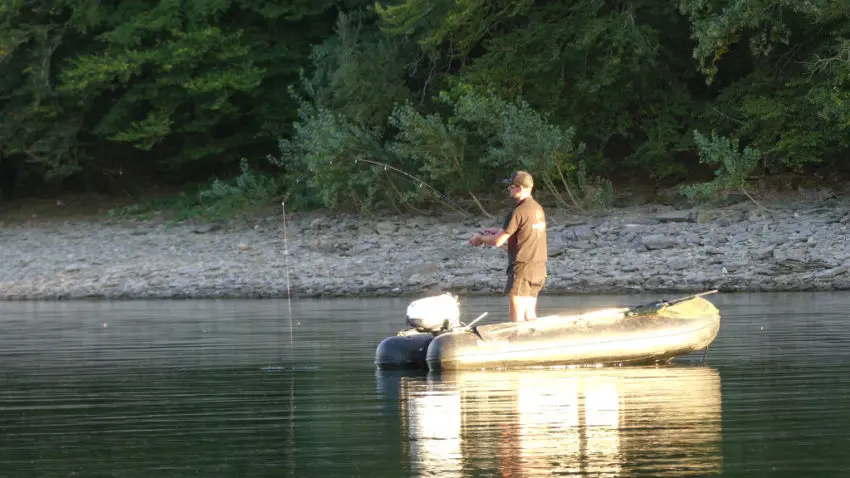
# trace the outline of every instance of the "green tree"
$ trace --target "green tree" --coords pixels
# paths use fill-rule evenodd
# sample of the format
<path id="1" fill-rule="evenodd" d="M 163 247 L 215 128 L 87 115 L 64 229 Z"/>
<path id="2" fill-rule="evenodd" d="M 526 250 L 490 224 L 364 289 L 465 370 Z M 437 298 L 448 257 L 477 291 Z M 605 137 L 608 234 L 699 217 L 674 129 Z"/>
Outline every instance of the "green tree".
<path id="1" fill-rule="evenodd" d="M 110 2 L 94 0 L 38 2 L 5 0 L 0 8 L 0 73 L 0 93 L 7 100 L 1 103 L 6 120 L 0 130 L 0 142 L 8 152 L 24 152 L 59 177 L 115 161 L 114 157 L 95 163 L 89 161 L 98 144 L 117 143 L 150 152 L 162 172 L 207 171 L 218 162 L 236 163 L 241 157 L 271 153 L 278 137 L 290 133 L 296 107 L 286 88 L 298 80 L 298 72 L 309 54 L 311 45 L 330 36 L 338 9 L 336 0 L 268 0 L 179 0 Z"/>
<path id="2" fill-rule="evenodd" d="M 846 3 L 827 0 L 800 2 L 785 0 L 766 2 L 758 0 L 733 0 L 709 2 L 702 0 L 683 0 L 679 5 L 692 24 L 693 52 L 708 83 L 714 85 L 718 92 L 713 107 L 705 111 L 706 126 L 730 136 L 740 138 L 763 153 L 766 171 L 801 171 L 807 166 L 824 162 L 833 163 L 845 156 L 848 146 L 845 108 L 843 102 L 848 93 L 847 75 L 848 71 L 847 36 L 850 32 L 850 7 Z"/>
<path id="3" fill-rule="evenodd" d="M 81 49 L 85 47 L 84 36 L 91 25 L 96 5 L 94 1 L 69 2 L 60 0 L 49 2 L 28 2 L 17 0 L 5 0 L 0 5 L 0 106 L 0 154 L 21 154 L 26 156 L 28 161 L 40 167 L 49 176 L 65 176 L 77 170 L 77 161 L 83 154 L 79 146 L 78 135 L 84 121 L 84 114 L 76 108 L 74 102 L 60 93 L 56 73 L 74 48 Z"/>
<path id="4" fill-rule="evenodd" d="M 197 1 L 165 0 L 154 3 L 133 0 L 119 3 L 103 12 L 97 37 L 98 51 L 75 58 L 62 73 L 61 92 L 78 99 L 81 107 L 88 107 L 91 132 L 100 138 L 129 143 L 142 150 L 158 149 L 169 167 L 177 168 L 188 162 L 218 158 L 233 162 L 243 155 L 267 151 L 275 136 L 285 133 L 295 105 L 286 93 L 286 86 L 297 79 L 297 69 L 307 54 L 310 43 L 321 39 L 329 33 L 323 14 L 334 4 L 330 0 L 311 2 L 259 2 L 244 0 Z M 110 106 L 106 109 L 94 108 L 107 100 Z M 310 24 L 311 17 L 319 17 L 322 21 Z"/>
<path id="5" fill-rule="evenodd" d="M 494 2 L 427 2 L 409 0 L 379 11 L 388 24 L 388 31 L 398 34 L 414 35 L 426 50 L 441 52 L 444 57 L 453 58 L 457 74 L 445 79 L 448 84 L 466 83 L 480 90 L 490 90 L 505 98 L 522 97 L 535 109 L 547 114 L 555 124 L 575 128 L 577 136 L 586 145 L 590 171 L 611 171 L 623 164 L 652 177 L 667 177 L 683 173 L 684 169 L 670 158 L 690 147 L 688 133 L 694 111 L 702 108 L 702 101 L 692 98 L 688 84 L 697 74 L 689 57 L 687 24 L 672 4 L 648 0 L 628 3 L 591 0 L 537 3 L 521 0 Z"/>

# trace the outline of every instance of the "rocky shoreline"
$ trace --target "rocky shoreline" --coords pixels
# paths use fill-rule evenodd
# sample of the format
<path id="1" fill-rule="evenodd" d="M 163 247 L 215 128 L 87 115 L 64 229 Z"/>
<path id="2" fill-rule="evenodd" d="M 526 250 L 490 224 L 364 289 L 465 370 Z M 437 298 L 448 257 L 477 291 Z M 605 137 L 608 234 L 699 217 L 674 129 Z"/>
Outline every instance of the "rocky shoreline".
<path id="1" fill-rule="evenodd" d="M 504 283 L 505 253 L 503 249 L 470 246 L 466 241 L 478 228 L 498 226 L 501 219 L 471 218 L 458 215 L 374 218 L 295 214 L 264 219 L 239 227 L 102 219 L 4 224 L 0 228 L 0 300 L 131 299 L 382 296 L 415 295 L 446 290 L 465 295 L 500 294 Z M 850 241 L 846 240 L 850 216 L 845 199 L 833 198 L 828 200 L 763 203 L 763 208 L 749 200 L 721 208 L 682 209 L 653 205 L 615 209 L 603 216 L 574 216 L 551 211 L 549 232 L 550 274 L 544 294 L 690 292 L 717 289 L 724 291 L 801 291 L 850 289 Z"/>

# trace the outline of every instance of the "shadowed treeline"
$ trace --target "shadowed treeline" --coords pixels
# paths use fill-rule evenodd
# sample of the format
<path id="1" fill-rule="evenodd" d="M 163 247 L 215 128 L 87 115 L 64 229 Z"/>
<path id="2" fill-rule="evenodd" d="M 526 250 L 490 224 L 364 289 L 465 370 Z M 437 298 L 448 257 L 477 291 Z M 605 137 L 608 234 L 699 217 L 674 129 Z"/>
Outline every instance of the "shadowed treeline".
<path id="1" fill-rule="evenodd" d="M 318 0 L 123 1 L 59 0 L 52 2 L 9 2 L 0 8 L 0 182 L 5 199 L 69 190 L 94 190 L 132 198 L 154 186 L 190 186 L 181 206 L 205 207 L 234 197 L 232 208 L 290 198 L 299 206 L 357 210 L 384 208 L 416 211 L 449 198 L 485 210 L 496 179 L 517 168 L 533 170 L 541 193 L 553 204 L 584 211 L 610 205 L 620 184 L 687 185 L 681 192 L 688 197 L 711 196 L 719 192 L 750 192 L 768 184 L 775 187 L 818 186 L 846 169 L 848 74 L 850 10 L 842 2 L 778 0 L 765 9 L 761 1 L 641 0 L 632 2 L 499 0 L 495 2 Z"/>

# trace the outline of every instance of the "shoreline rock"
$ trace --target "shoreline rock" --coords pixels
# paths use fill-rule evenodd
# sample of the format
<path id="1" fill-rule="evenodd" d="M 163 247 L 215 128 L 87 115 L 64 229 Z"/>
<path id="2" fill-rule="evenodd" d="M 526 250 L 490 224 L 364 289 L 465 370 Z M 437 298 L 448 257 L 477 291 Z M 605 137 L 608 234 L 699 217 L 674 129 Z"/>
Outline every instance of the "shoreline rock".
<path id="1" fill-rule="evenodd" d="M 90 220 L 15 224 L 0 226 L 0 300 L 139 299 L 413 296 L 447 290 L 462 295 L 499 295 L 503 289 L 506 261 L 504 249 L 474 248 L 466 242 L 478 228 L 498 226 L 501 219 L 469 218 L 456 215 L 371 218 L 333 215 L 295 214 L 287 217 L 285 229 L 280 216 L 259 220 L 247 227 L 157 223 L 153 221 Z M 766 210 L 749 201 L 715 209 L 680 209 L 656 205 L 616 209 L 603 216 L 572 216 L 552 210 L 549 215 L 549 278 L 543 293 L 552 295 L 601 293 L 688 293 L 714 289 L 729 292 L 850 290 L 850 242 L 846 238 L 850 216 L 845 199 L 765 203 Z"/>

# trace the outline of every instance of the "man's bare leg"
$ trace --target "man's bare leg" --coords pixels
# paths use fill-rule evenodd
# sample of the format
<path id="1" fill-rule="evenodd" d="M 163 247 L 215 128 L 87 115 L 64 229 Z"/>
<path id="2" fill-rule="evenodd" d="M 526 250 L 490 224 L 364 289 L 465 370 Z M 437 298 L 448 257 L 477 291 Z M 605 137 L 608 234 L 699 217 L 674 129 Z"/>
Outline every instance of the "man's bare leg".
<path id="1" fill-rule="evenodd" d="M 512 323 L 513 322 L 534 320 L 537 318 L 536 311 L 536 297 L 520 296 L 509 296 L 510 302 L 510 314 Z"/>
<path id="2" fill-rule="evenodd" d="M 509 296 L 509 303 L 510 317 L 512 322 L 518 322 L 524 320 L 525 315 L 524 304 L 521 297 L 511 295 L 513 296 Z"/>
<path id="3" fill-rule="evenodd" d="M 525 302 L 524 313 L 524 317 L 526 321 L 535 320 L 537 319 L 536 309 L 537 297 L 522 297 L 524 304 Z"/>

